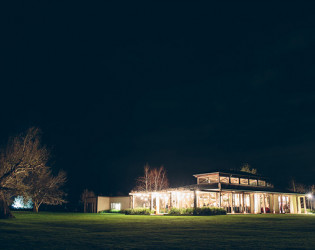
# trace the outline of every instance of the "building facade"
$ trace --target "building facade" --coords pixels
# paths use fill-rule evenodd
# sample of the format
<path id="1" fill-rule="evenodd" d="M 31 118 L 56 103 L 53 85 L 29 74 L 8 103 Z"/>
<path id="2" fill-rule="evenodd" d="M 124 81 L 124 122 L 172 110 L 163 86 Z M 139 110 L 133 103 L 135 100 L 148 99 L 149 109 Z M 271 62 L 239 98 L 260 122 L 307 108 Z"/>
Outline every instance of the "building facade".
<path id="1" fill-rule="evenodd" d="M 94 197 L 91 197 L 87 198 L 85 203 L 84 204 L 84 212 L 87 213 L 97 213 L 101 211 L 108 210 L 122 210 L 127 209 L 131 207 L 131 200 L 130 196 L 118 196 L 114 197 L 104 196 L 98 196 Z"/>
<path id="2" fill-rule="evenodd" d="M 196 174 L 197 184 L 176 188 L 171 188 L 154 192 L 150 191 L 146 192 L 130 192 L 131 202 L 131 208 L 148 208 L 155 211 L 155 213 L 168 213 L 171 208 L 183 208 L 214 207 L 223 208 L 229 213 L 250 213 L 254 214 L 261 213 L 306 213 L 305 194 L 295 193 L 284 190 L 275 189 L 268 179 L 260 176 L 243 172 L 214 172 L 210 173 Z"/>

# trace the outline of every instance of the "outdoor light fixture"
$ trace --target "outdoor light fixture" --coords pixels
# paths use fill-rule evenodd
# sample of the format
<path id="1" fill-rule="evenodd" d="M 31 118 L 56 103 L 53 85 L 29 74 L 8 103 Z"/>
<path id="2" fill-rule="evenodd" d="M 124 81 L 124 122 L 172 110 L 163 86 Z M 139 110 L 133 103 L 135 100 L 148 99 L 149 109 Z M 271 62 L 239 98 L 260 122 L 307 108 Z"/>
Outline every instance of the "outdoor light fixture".
<path id="1" fill-rule="evenodd" d="M 307 196 L 310 200 L 311 199 L 313 198 L 312 193 L 308 193 Z"/>

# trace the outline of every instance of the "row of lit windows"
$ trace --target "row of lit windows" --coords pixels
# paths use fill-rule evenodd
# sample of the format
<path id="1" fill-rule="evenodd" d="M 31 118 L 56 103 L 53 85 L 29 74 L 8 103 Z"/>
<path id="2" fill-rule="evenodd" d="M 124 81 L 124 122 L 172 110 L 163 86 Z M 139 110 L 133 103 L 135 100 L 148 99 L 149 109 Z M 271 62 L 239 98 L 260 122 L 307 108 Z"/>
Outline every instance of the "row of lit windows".
<path id="1" fill-rule="evenodd" d="M 262 180 L 253 179 L 243 178 L 232 177 L 220 176 L 220 182 L 223 183 L 239 184 L 243 185 L 260 186 L 271 186 L 271 184 L 267 183 L 266 185 L 266 181 Z M 198 180 L 199 184 L 206 183 L 218 183 L 219 181 L 219 176 L 217 175 L 215 176 L 211 176 L 204 178 L 198 178 Z"/>

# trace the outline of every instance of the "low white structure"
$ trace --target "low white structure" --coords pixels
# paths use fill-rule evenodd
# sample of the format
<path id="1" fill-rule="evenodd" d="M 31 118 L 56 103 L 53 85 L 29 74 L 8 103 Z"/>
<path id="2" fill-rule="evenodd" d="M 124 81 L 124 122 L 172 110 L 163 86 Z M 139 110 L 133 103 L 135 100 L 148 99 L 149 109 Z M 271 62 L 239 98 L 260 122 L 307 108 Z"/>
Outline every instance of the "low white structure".
<path id="1" fill-rule="evenodd" d="M 86 202 L 84 205 L 84 212 L 87 213 L 97 213 L 101 211 L 108 210 L 122 210 L 127 209 L 131 207 L 131 200 L 130 196 L 118 196 L 114 197 L 104 196 L 95 196 L 97 197 L 93 197 L 87 198 Z"/>

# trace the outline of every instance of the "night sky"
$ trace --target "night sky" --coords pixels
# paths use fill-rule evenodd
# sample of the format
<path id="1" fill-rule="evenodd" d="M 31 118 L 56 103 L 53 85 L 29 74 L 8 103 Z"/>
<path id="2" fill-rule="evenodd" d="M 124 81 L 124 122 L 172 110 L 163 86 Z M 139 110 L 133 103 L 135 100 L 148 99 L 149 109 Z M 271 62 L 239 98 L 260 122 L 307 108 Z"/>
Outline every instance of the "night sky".
<path id="1" fill-rule="evenodd" d="M 165 166 L 172 186 L 196 183 L 193 174 L 222 169 L 240 168 L 245 162 L 280 185 L 285 185 L 293 175 L 298 182 L 313 184 L 315 173 L 315 27 L 314 7 L 308 2 L 251 3 L 247 2 L 235 3 L 222 1 L 218 4 L 175 1 L 147 2 L 65 1 L 39 1 L 16 6 L 3 17 L 5 28 L 5 44 L 2 48 L 4 61 L 2 68 L 7 76 L 1 80 L 1 109 L 0 140 L 3 145 L 10 136 L 34 126 L 42 128 L 44 143 L 52 148 L 52 165 L 55 170 L 64 169 L 68 174 L 67 188 L 70 199 L 76 200 L 84 188 L 89 188 L 100 194 L 108 195 L 127 194 L 134 185 L 136 177 L 142 174 L 145 162 L 154 167 Z"/>

